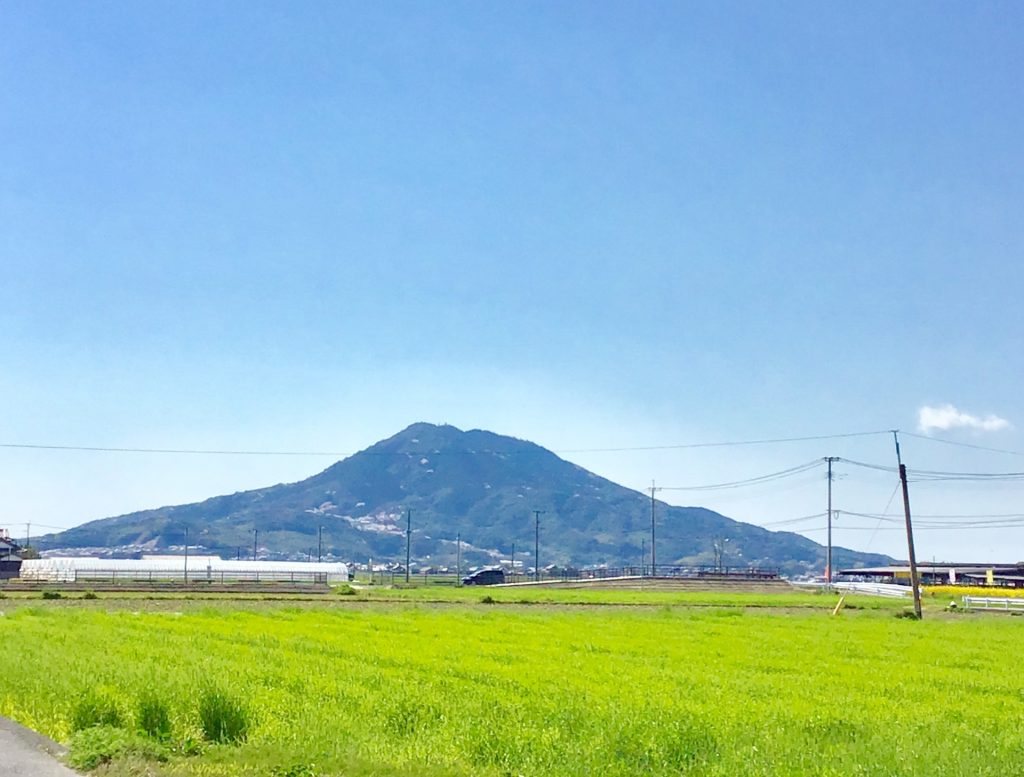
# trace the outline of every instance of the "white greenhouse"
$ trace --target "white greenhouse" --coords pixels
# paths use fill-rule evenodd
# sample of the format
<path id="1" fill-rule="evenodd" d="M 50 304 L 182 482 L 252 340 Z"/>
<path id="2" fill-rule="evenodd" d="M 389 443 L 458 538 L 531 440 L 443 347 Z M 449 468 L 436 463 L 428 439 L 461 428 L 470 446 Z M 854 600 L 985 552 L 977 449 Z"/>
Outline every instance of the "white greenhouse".
<path id="1" fill-rule="evenodd" d="M 132 559 L 116 559 L 85 557 L 54 557 L 23 561 L 20 572 L 21 579 L 45 582 L 115 581 L 192 582 L 340 582 L 348 580 L 348 566 L 339 562 L 314 562 L 227 560 L 211 556 L 160 556 L 152 558 Z"/>

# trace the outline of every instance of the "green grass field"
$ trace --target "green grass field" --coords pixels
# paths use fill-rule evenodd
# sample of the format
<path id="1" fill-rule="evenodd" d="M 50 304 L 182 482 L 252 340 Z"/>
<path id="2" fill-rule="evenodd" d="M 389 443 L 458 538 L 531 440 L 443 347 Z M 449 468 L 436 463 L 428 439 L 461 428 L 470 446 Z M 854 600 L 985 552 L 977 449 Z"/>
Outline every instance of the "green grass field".
<path id="1" fill-rule="evenodd" d="M 670 774 L 732 775 L 1002 775 L 1018 773 L 1024 760 L 1024 682 L 1016 658 L 1024 638 L 1024 619 L 995 615 L 943 615 L 937 611 L 922 623 L 895 618 L 892 604 L 830 616 L 833 599 L 797 593 L 785 609 L 771 609 L 755 594 L 748 607 L 626 606 L 482 605 L 463 603 L 244 603 L 165 601 L 0 601 L 0 712 L 72 746 L 73 756 L 121 753 L 99 771 L 108 774 L 221 775 L 613 775 Z M 202 723 L 225 706 L 242 718 L 240 741 L 215 743 Z M 109 725 L 75 733 L 74 728 L 104 721 Z M 134 732 L 141 726 L 161 730 L 153 737 Z"/>

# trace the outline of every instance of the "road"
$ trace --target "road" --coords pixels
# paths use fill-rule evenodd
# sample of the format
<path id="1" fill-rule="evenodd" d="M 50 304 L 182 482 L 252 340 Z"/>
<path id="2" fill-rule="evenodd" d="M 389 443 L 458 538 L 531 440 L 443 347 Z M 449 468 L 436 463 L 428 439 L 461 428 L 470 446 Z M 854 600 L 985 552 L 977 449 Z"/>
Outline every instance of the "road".
<path id="1" fill-rule="evenodd" d="M 4 717 L 0 717 L 0 777 L 77 777 L 78 773 L 63 765 L 56 757 L 64 753 L 64 748 L 48 739 Z"/>

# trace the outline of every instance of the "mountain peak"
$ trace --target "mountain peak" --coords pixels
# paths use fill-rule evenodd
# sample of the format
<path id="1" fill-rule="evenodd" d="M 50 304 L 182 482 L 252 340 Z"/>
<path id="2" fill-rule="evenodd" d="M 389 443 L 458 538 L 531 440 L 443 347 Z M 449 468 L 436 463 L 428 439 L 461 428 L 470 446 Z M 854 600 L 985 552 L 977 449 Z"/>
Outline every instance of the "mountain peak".
<path id="1" fill-rule="evenodd" d="M 40 542 L 41 547 L 112 547 L 124 552 L 150 545 L 163 548 L 182 545 L 185 527 L 191 527 L 210 551 L 231 554 L 250 544 L 257 529 L 264 553 L 278 556 L 311 552 L 322 536 L 327 552 L 345 559 L 399 559 L 404 552 L 405 520 L 412 511 L 412 553 L 420 562 L 450 564 L 454 559 L 456 537 L 461 536 L 463 556 L 485 564 L 506 557 L 512 547 L 527 548 L 534 542 L 534 510 L 542 514 L 541 544 L 545 562 L 618 565 L 637 562 L 649 531 L 650 499 L 588 471 L 531 442 L 478 429 L 465 431 L 451 425 L 419 422 L 303 481 L 209 499 L 201 503 L 156 509 L 89 523 Z M 792 572 L 822 567 L 825 549 L 805 538 L 739 523 L 708 510 L 661 505 L 658 560 L 683 564 L 713 563 L 715 538 L 730 538 L 731 564 L 782 566 Z M 836 564 L 885 563 L 886 558 L 836 549 Z"/>

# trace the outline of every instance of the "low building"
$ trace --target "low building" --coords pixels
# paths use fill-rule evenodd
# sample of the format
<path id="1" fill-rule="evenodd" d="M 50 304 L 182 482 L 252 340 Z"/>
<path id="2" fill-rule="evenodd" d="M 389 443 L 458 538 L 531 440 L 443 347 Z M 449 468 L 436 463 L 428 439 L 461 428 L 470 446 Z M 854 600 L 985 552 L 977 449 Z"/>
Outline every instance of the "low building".
<path id="1" fill-rule="evenodd" d="M 991 586 L 1009 588 L 1024 588 L 1024 562 L 1015 563 L 951 562 L 930 562 L 917 565 L 919 577 L 923 585 L 966 585 Z M 895 564 L 886 566 L 847 569 L 837 572 L 841 578 L 910 585 L 910 571 L 909 564 Z"/>
<path id="2" fill-rule="evenodd" d="M 0 530 L 0 579 L 7 579 L 14 578 L 19 576 L 22 563 L 20 555 L 21 548 L 10 537 L 6 530 Z"/>

